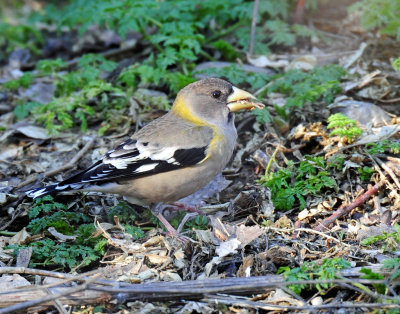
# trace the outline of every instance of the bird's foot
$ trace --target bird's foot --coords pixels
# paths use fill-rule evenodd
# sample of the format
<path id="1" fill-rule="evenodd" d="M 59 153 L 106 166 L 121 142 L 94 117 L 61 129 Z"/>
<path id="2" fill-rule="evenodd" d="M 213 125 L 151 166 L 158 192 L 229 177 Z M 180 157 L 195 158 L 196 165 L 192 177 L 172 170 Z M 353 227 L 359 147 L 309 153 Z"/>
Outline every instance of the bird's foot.
<path id="1" fill-rule="evenodd" d="M 189 239 L 189 238 L 180 234 L 168 221 L 162 214 L 163 213 L 157 213 L 156 216 L 165 227 L 168 231 L 168 235 L 181 241 L 185 243 L 187 243 Z M 178 230 L 181 230 L 181 228 L 178 228 Z"/>
<path id="2" fill-rule="evenodd" d="M 196 208 L 188 206 L 184 204 L 176 203 L 170 205 L 166 205 L 159 203 L 152 208 L 153 214 L 158 218 L 168 231 L 168 233 L 171 237 L 176 238 L 184 242 L 187 242 L 191 240 L 190 238 L 185 236 L 180 233 L 182 230 L 186 222 L 193 217 L 199 214 L 205 214 Z M 163 215 L 163 210 L 167 208 L 174 210 L 183 210 L 188 212 L 184 217 L 181 222 L 177 230 L 173 227 Z"/>
<path id="3" fill-rule="evenodd" d="M 205 215 L 205 213 L 199 209 L 199 208 L 195 206 L 191 206 L 181 203 L 172 203 L 171 206 L 174 206 L 170 209 L 175 210 L 180 210 L 185 211 L 189 213 L 196 213 L 200 215 Z"/>

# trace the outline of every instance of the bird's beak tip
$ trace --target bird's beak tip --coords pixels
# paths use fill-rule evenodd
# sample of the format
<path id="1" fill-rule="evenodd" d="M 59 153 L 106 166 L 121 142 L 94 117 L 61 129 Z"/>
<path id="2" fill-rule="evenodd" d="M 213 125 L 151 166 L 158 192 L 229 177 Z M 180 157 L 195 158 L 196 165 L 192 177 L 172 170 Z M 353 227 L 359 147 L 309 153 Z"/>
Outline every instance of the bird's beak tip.
<path id="1" fill-rule="evenodd" d="M 264 108 L 264 105 L 258 102 L 251 101 L 256 99 L 256 97 L 248 92 L 240 89 L 236 87 L 233 87 L 233 92 L 227 99 L 227 105 L 230 111 L 234 112 L 245 109 L 250 110 L 257 108 L 261 109 Z"/>

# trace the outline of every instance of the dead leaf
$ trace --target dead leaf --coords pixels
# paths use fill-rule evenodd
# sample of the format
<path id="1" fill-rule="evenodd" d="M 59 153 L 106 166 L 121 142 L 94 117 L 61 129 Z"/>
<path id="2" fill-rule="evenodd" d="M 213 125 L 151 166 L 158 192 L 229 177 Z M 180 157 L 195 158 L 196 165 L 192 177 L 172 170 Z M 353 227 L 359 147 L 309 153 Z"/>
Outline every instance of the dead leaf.
<path id="1" fill-rule="evenodd" d="M 346 69 L 350 68 L 350 66 L 354 64 L 363 54 L 368 45 L 364 42 L 363 41 L 360 45 L 359 49 L 353 54 L 349 57 L 347 57 L 340 63 L 345 64 L 342 66 Z"/>
<path id="2" fill-rule="evenodd" d="M 170 271 L 160 272 L 160 278 L 161 280 L 171 282 L 171 281 L 176 282 L 181 282 L 182 280 L 182 278 L 175 272 Z"/>
<path id="3" fill-rule="evenodd" d="M 60 233 L 53 227 L 51 227 L 47 229 L 48 232 L 55 237 L 58 241 L 63 242 L 72 241 L 76 240 L 76 236 L 71 236 L 65 235 L 61 233 Z"/>
<path id="4" fill-rule="evenodd" d="M 46 129 L 36 126 L 28 124 L 22 124 L 18 126 L 15 126 L 15 130 L 23 134 L 28 137 L 37 139 L 41 139 L 45 140 L 50 138 Z"/>
<path id="5" fill-rule="evenodd" d="M 265 231 L 264 229 L 257 225 L 253 226 L 249 226 L 241 225 L 237 228 L 236 235 L 237 239 L 241 242 L 241 248 L 245 247 L 247 245 L 251 242 L 259 237 L 266 232 Z"/>
<path id="6" fill-rule="evenodd" d="M 275 289 L 277 290 L 273 293 L 271 295 L 266 301 L 269 303 L 275 304 L 279 304 L 284 305 L 282 304 L 297 306 L 305 306 L 304 302 L 301 301 L 294 298 L 282 290 L 280 289 Z"/>
<path id="7" fill-rule="evenodd" d="M 216 248 L 216 252 L 219 258 L 221 258 L 227 256 L 227 255 L 235 253 L 242 243 L 238 240 L 235 238 L 222 242 L 221 242 L 219 246 Z"/>
<path id="8" fill-rule="evenodd" d="M 194 230 L 196 234 L 198 241 L 209 244 L 213 244 L 214 242 L 213 238 L 213 234 L 211 231 L 207 230 Z"/>
<path id="9" fill-rule="evenodd" d="M 26 244 L 30 241 L 31 237 L 31 235 L 27 232 L 25 226 L 24 228 L 12 237 L 9 242 L 10 245 L 15 244 Z"/>
<path id="10" fill-rule="evenodd" d="M 31 86 L 24 90 L 20 91 L 20 96 L 23 98 L 27 98 L 31 101 L 37 102 L 41 104 L 47 104 L 53 100 L 54 93 L 56 89 L 56 85 L 52 83 L 47 83 L 40 82 L 32 84 L 31 85 Z"/>
<path id="11" fill-rule="evenodd" d="M 284 68 L 288 66 L 289 62 L 286 60 L 273 60 L 273 56 L 268 57 L 264 55 L 256 56 L 258 57 L 253 57 L 249 55 L 247 55 L 247 59 L 250 64 L 257 67 L 262 68 L 266 67 L 277 68 Z"/>
<path id="12" fill-rule="evenodd" d="M 151 264 L 157 266 L 166 265 L 170 264 L 172 260 L 170 257 L 166 256 L 162 256 L 154 254 L 146 254 L 147 259 L 148 259 Z"/>
<path id="13" fill-rule="evenodd" d="M 298 57 L 291 62 L 290 63 L 285 69 L 286 71 L 296 69 L 306 71 L 310 71 L 316 66 L 317 62 L 317 58 L 313 55 L 304 55 L 299 57 Z"/>
<path id="14" fill-rule="evenodd" d="M 266 252 L 265 253 L 265 257 L 272 261 L 275 265 L 280 266 L 286 266 L 294 264 L 294 260 L 297 254 L 296 250 L 288 246 L 276 246 L 271 248 Z"/>
<path id="15" fill-rule="evenodd" d="M 293 228 L 293 224 L 291 220 L 285 215 L 284 215 L 275 222 L 274 225 L 275 228 L 282 228 L 284 229 L 289 228 Z"/>
<path id="16" fill-rule="evenodd" d="M 32 254 L 32 247 L 27 247 L 29 248 L 20 248 L 18 251 L 16 265 L 16 267 L 28 267 Z"/>
<path id="17" fill-rule="evenodd" d="M 356 145 L 364 145 L 364 144 L 376 142 L 384 140 L 389 138 L 393 136 L 399 132 L 400 130 L 400 125 L 390 125 L 388 126 L 383 126 L 379 128 L 373 128 L 371 129 L 372 133 L 368 134 L 364 134 L 353 144 Z"/>
<path id="18" fill-rule="evenodd" d="M 0 292 L 8 292 L 19 287 L 30 286 L 31 284 L 24 278 L 18 274 L 15 274 L 11 275 L 4 275 L 0 277 Z"/>
<path id="19" fill-rule="evenodd" d="M 237 275 L 239 277 L 250 277 L 254 261 L 254 256 L 252 255 L 248 255 L 243 258 L 243 261 L 238 270 Z"/>
<path id="20" fill-rule="evenodd" d="M 186 301 L 183 307 L 177 314 L 199 313 L 206 314 L 210 314 L 215 313 L 215 309 L 211 307 L 206 303 L 202 302 L 188 301 Z"/>
<path id="21" fill-rule="evenodd" d="M 5 148 L 2 149 L 0 153 L 0 159 L 6 160 L 9 159 L 14 159 L 18 156 L 23 152 L 23 147 L 12 144 L 10 145 L 9 145 Z"/>

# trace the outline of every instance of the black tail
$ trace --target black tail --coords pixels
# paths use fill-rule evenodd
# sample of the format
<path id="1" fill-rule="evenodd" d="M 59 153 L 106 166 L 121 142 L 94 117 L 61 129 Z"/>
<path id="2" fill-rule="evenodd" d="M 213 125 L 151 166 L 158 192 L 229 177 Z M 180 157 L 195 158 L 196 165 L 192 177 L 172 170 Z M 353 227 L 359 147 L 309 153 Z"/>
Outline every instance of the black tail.
<path id="1" fill-rule="evenodd" d="M 36 198 L 48 195 L 54 195 L 60 192 L 71 190 L 76 190 L 82 188 L 83 184 L 79 183 L 71 184 L 62 184 L 66 181 L 63 181 L 56 184 L 50 185 L 45 187 L 32 189 L 25 192 L 27 196 L 35 199 Z"/>
<path id="2" fill-rule="evenodd" d="M 57 194 L 57 193 L 70 190 L 78 190 L 87 185 L 91 181 L 101 181 L 99 180 L 91 180 L 91 177 L 87 178 L 88 174 L 90 175 L 90 170 L 94 169 L 102 163 L 100 160 L 90 167 L 84 170 L 79 172 L 65 180 L 62 181 L 56 184 L 51 185 L 41 188 L 36 188 L 25 192 L 28 197 L 35 198 L 44 196 Z"/>
<path id="3" fill-rule="evenodd" d="M 61 191 L 62 190 L 57 189 L 58 185 L 59 184 L 55 184 L 44 187 L 32 189 L 25 192 L 28 197 L 35 198 L 44 196 L 48 195 L 52 195 L 57 193 Z"/>

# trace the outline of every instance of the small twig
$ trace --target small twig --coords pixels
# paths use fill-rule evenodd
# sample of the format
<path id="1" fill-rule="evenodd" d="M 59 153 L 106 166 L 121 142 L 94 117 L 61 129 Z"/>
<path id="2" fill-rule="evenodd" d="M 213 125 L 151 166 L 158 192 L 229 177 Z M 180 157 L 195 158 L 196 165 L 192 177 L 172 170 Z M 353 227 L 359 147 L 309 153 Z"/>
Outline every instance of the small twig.
<path id="1" fill-rule="evenodd" d="M 268 174 L 271 168 L 273 162 L 275 162 L 276 164 L 275 157 L 280 148 L 280 147 L 279 143 L 272 155 L 267 165 L 265 170 L 265 174 Z"/>
<path id="2" fill-rule="evenodd" d="M 132 284 L 121 282 L 115 282 L 115 284 L 106 286 L 98 284 L 99 280 L 95 277 L 89 278 L 84 284 L 72 289 L 64 287 L 57 288 L 60 292 L 53 295 L 25 302 L 4 308 L 0 310 L 0 314 L 12 312 L 36 305 L 43 304 L 49 305 L 50 302 L 58 298 L 65 304 L 72 304 L 93 302 L 93 295 L 89 298 L 85 299 L 85 295 L 98 291 L 103 292 L 102 296 L 97 294 L 97 298 L 101 298 L 105 302 L 110 300 L 114 295 L 119 301 L 136 300 L 160 300 L 158 301 L 174 300 L 184 298 L 190 300 L 198 300 L 210 294 L 222 293 L 240 295 L 246 295 L 259 294 L 272 289 L 287 287 L 293 285 L 314 285 L 331 284 L 335 285 L 352 284 L 350 285 L 359 284 L 369 285 L 380 284 L 389 285 L 388 280 L 379 280 L 348 278 L 324 280 L 311 280 L 285 281 L 282 276 L 272 275 L 267 276 L 229 278 L 219 279 L 192 280 L 180 282 L 159 282 L 139 284 Z M 1 301 L 6 302 L 5 294 L 8 297 L 9 304 L 23 300 L 28 296 L 20 294 L 22 290 L 18 289 L 2 295 Z M 400 302 L 398 298 L 375 293 L 361 292 L 367 294 L 376 299 L 387 300 L 391 300 L 397 303 Z M 359 291 L 357 287 L 349 286 L 345 286 L 354 291 Z M 28 297 L 35 297 L 30 293 Z M 85 290 L 79 294 L 76 293 Z"/>
<path id="3" fill-rule="evenodd" d="M 54 305 L 61 314 L 68 314 L 68 313 L 65 309 L 63 305 L 60 301 L 61 300 L 55 299 L 54 301 Z M 46 289 L 46 291 L 49 295 L 53 295 L 55 293 L 53 293 L 48 289 Z"/>
<path id="4" fill-rule="evenodd" d="M 254 51 L 254 47 L 256 32 L 256 28 L 258 12 L 259 4 L 259 0 L 254 0 L 253 12 L 252 13 L 251 32 L 250 36 L 249 53 L 250 56 L 253 56 Z"/>
<path id="5" fill-rule="evenodd" d="M 94 143 L 96 139 L 94 136 L 90 141 L 88 141 L 82 149 L 66 164 L 58 168 L 51 170 L 48 171 L 43 174 L 44 177 L 48 177 L 67 170 L 76 166 L 76 164 L 91 147 Z M 39 175 L 40 174 L 36 174 L 36 175 L 31 177 L 19 184 L 16 188 L 18 189 L 23 187 L 31 183 L 36 181 Z"/>
<path id="6" fill-rule="evenodd" d="M 0 275 L 5 274 L 16 274 L 35 275 L 39 276 L 56 278 L 60 279 L 64 279 L 67 281 L 60 281 L 56 285 L 78 280 L 83 281 L 89 279 L 88 275 L 89 276 L 95 274 L 99 271 L 97 270 L 77 275 L 63 273 L 45 270 L 22 267 L 0 267 Z M 115 282 L 103 279 L 99 279 L 95 282 L 98 284 L 109 285 L 114 285 Z M 48 285 L 47 288 L 52 286 Z"/>
<path id="7" fill-rule="evenodd" d="M 310 280 L 285 281 L 280 275 L 271 275 L 267 276 L 242 277 L 219 279 L 211 279 L 176 282 L 159 282 L 140 284 L 127 284 L 122 287 L 90 286 L 89 289 L 92 290 L 113 293 L 127 293 L 129 300 L 140 299 L 155 300 L 159 300 L 170 297 L 174 297 L 197 298 L 207 294 L 218 293 L 251 294 L 255 292 L 260 293 L 265 289 L 278 288 L 293 285 L 310 285 L 335 284 L 339 285 L 344 283 L 381 284 L 389 285 L 387 280 L 359 279 L 352 278 L 334 279 Z M 394 298 L 383 295 L 378 295 L 382 298 L 392 299 Z"/>
<path id="8" fill-rule="evenodd" d="M 200 301 L 216 304 L 226 304 L 245 307 L 254 309 L 255 308 L 267 310 L 280 310 L 278 309 L 287 310 L 306 310 L 310 311 L 314 310 L 331 309 L 337 309 L 346 308 L 353 309 L 366 308 L 389 309 L 395 309 L 400 308 L 399 304 L 372 303 L 351 303 L 353 304 L 343 302 L 330 304 L 316 305 L 308 305 L 298 306 L 286 305 L 282 305 L 260 302 L 245 300 L 240 300 L 231 296 L 227 297 L 212 295 L 207 295 L 206 298 L 201 299 Z"/>
<path id="9" fill-rule="evenodd" d="M 374 159 L 386 172 L 392 179 L 395 184 L 400 191 L 400 183 L 393 171 L 381 160 L 378 157 L 374 156 L 376 157 L 370 155 L 370 158 Z"/>
<path id="10" fill-rule="evenodd" d="M 400 98 L 396 98 L 392 99 L 387 99 L 389 100 L 382 99 L 378 100 L 379 102 L 386 103 L 395 103 L 400 102 Z"/>
<path id="11" fill-rule="evenodd" d="M 93 276 L 93 277 L 86 280 L 82 285 L 69 289 L 64 290 L 63 292 L 57 293 L 50 295 L 34 300 L 24 302 L 0 309 L 0 314 L 3 314 L 15 312 L 26 308 L 41 304 L 42 303 L 55 300 L 64 296 L 67 296 L 80 291 L 87 289 L 88 285 L 96 281 L 97 280 L 97 276 Z"/>
<path id="12" fill-rule="evenodd" d="M 295 16 L 293 20 L 294 23 L 297 24 L 301 23 L 303 19 L 304 12 L 304 8 L 306 0 L 298 0 L 297 6 L 296 7 Z"/>
<path id="13" fill-rule="evenodd" d="M 13 214 L 12 218 L 3 225 L 0 228 L 1 232 L 2 231 L 8 228 L 15 220 L 16 219 L 25 211 L 19 207 L 17 210 L 13 212 Z M 25 197 L 23 196 L 19 196 L 19 199 L 21 200 Z"/>
<path id="14" fill-rule="evenodd" d="M 352 247 L 352 245 L 347 244 L 338 239 L 335 238 L 324 233 L 323 232 L 312 229 L 306 228 L 297 228 L 295 229 L 287 229 L 289 230 L 299 232 L 304 231 L 302 232 L 313 233 L 319 235 L 335 242 L 347 247 Z M 282 230 L 283 229 L 279 230 L 282 231 Z"/>
<path id="15" fill-rule="evenodd" d="M 365 154 L 369 157 L 374 164 L 374 169 L 379 173 L 382 178 L 386 178 L 386 176 L 382 171 L 375 158 L 373 158 L 371 154 L 364 150 Z M 387 180 L 387 185 L 389 189 L 390 190 L 394 193 L 395 193 L 396 198 L 399 199 L 400 197 L 395 188 L 391 182 Z"/>
<path id="16" fill-rule="evenodd" d="M 340 208 L 318 225 L 314 230 L 318 231 L 322 231 L 327 228 L 332 223 L 336 220 L 346 215 L 352 210 L 357 207 L 361 205 L 368 199 L 373 195 L 385 184 L 386 180 L 384 179 L 379 182 L 369 190 L 362 195 L 355 199 L 352 203 L 348 205 L 344 205 L 340 206 Z"/>

